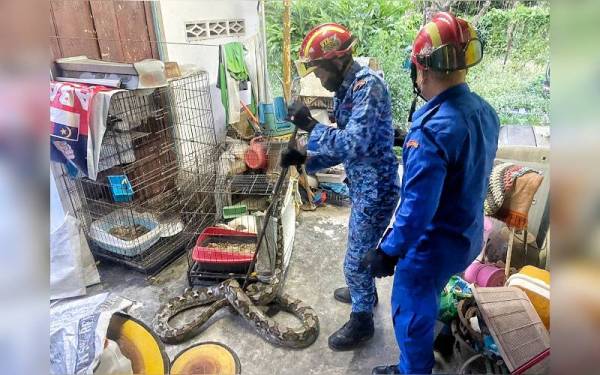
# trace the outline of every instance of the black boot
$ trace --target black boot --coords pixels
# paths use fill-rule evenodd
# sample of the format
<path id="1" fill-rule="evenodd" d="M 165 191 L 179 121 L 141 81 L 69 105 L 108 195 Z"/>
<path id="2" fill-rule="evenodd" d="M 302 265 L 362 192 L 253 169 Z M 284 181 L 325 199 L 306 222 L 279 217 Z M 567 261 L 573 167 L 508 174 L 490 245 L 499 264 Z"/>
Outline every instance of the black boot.
<path id="1" fill-rule="evenodd" d="M 351 298 L 350 294 L 349 289 L 348 287 L 342 287 L 334 290 L 334 298 L 338 301 L 339 301 L 343 303 L 351 304 Z M 378 295 L 376 290 L 375 292 L 375 299 L 374 305 L 375 307 L 378 303 Z"/>
<path id="2" fill-rule="evenodd" d="M 328 340 L 328 344 L 331 349 L 335 351 L 340 351 L 351 350 L 357 347 L 362 343 L 372 338 L 374 334 L 374 324 L 372 314 L 371 312 L 364 312 L 356 313 L 352 312 L 350 316 L 350 320 L 346 323 L 338 330 L 331 335 Z"/>
<path id="3" fill-rule="evenodd" d="M 391 365 L 387 366 L 378 366 L 372 369 L 372 375 L 389 375 L 400 374 L 400 372 L 397 365 Z"/>

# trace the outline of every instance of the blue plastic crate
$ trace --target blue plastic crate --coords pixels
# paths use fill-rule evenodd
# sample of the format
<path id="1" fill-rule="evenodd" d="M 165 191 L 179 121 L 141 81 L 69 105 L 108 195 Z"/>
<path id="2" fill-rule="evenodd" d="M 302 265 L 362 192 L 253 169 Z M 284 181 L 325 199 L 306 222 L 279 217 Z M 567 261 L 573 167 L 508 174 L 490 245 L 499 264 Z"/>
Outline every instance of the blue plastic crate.
<path id="1" fill-rule="evenodd" d="M 126 175 L 112 175 L 107 177 L 109 183 L 113 200 L 116 202 L 128 202 L 132 200 L 134 194 L 133 189 Z"/>

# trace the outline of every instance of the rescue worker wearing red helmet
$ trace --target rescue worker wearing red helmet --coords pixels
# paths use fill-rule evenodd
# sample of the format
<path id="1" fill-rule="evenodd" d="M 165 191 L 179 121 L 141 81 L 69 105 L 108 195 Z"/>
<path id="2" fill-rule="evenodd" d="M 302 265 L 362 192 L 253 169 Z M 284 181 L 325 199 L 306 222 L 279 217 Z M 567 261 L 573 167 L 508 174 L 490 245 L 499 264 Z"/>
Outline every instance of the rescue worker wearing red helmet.
<path id="1" fill-rule="evenodd" d="M 330 348 L 337 351 L 353 349 L 374 336 L 373 308 L 377 301 L 374 279 L 361 263 L 362 256 L 369 250 L 376 247 L 390 221 L 399 198 L 398 160 L 393 152 L 394 136 L 391 113 L 391 102 L 387 86 L 381 77 L 367 67 L 362 67 L 352 59 L 352 49 L 355 39 L 346 28 L 338 24 L 328 23 L 314 28 L 306 36 L 300 49 L 300 59 L 297 63 L 299 74 L 304 75 L 314 72 L 325 89 L 334 92 L 334 112 L 337 128 L 321 124 L 313 119 L 308 108 L 301 103 L 293 103 L 288 110 L 289 119 L 299 128 L 310 133 L 306 150 L 290 148 L 282 153 L 282 166 L 305 164 L 307 172 L 312 173 L 343 162 L 349 182 L 349 189 L 352 202 L 347 248 L 344 264 L 344 272 L 347 288 L 339 288 L 334 291 L 334 296 L 337 300 L 353 304 L 349 321 L 329 337 L 328 343 Z"/>
<path id="2" fill-rule="evenodd" d="M 362 260 L 374 277 L 394 276 L 392 295 L 392 315 L 396 338 L 401 351 L 398 365 L 375 367 L 372 374 L 429 374 L 434 366 L 434 327 L 438 314 L 440 293 L 452 275 L 463 271 L 481 251 L 483 234 L 483 204 L 498 142 L 499 120 L 495 110 L 483 99 L 471 91 L 465 81 L 467 69 L 480 62 L 483 56 L 482 45 L 474 28 L 466 21 L 446 12 L 436 14 L 418 33 L 412 47 L 412 74 L 415 93 L 425 99 L 427 103 L 410 115 L 412 123 L 403 147 L 404 170 L 401 193 L 402 199 L 396 212 L 394 224 L 379 246 L 369 251 Z"/>

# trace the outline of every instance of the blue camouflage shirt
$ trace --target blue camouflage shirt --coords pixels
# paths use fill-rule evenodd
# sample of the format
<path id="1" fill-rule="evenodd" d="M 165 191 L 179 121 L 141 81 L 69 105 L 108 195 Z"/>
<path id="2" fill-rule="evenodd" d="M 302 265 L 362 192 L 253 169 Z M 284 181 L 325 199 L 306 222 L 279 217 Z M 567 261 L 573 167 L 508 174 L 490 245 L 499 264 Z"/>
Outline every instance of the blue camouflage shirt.
<path id="1" fill-rule="evenodd" d="M 350 194 L 353 204 L 378 204 L 388 198 L 396 199 L 399 190 L 398 161 L 393 151 L 394 133 L 392 122 L 390 97 L 387 86 L 381 77 L 367 67 L 362 67 L 355 61 L 345 76 L 341 87 L 336 91 L 334 101 L 334 110 L 337 128 L 318 123 L 310 134 L 307 146 L 308 157 L 306 167 L 308 174 L 343 162 L 350 185 Z"/>
<path id="2" fill-rule="evenodd" d="M 482 250 L 483 226 L 483 204 L 491 171 L 497 148 L 499 128 L 499 119 L 494 109 L 484 100 L 470 90 L 466 83 L 448 89 L 432 99 L 415 112 L 413 123 L 406 137 L 403 154 L 404 166 L 401 195 L 402 200 L 396 212 L 393 229 L 382 242 L 381 247 L 384 252 L 393 256 L 405 257 L 398 264 L 396 272 L 421 272 L 434 269 L 461 272 Z"/>

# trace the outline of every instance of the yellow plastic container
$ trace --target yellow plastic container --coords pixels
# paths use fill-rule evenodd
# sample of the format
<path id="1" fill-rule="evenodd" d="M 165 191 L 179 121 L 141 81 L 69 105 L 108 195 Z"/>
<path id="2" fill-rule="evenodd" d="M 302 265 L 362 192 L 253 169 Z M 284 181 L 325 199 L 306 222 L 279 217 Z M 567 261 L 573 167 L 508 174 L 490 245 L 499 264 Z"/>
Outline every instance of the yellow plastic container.
<path id="1" fill-rule="evenodd" d="M 526 293 L 543 323 L 549 331 L 550 327 L 550 274 L 548 271 L 531 266 L 524 266 L 518 273 L 511 276 L 507 281 L 506 285 L 520 288 Z"/>

